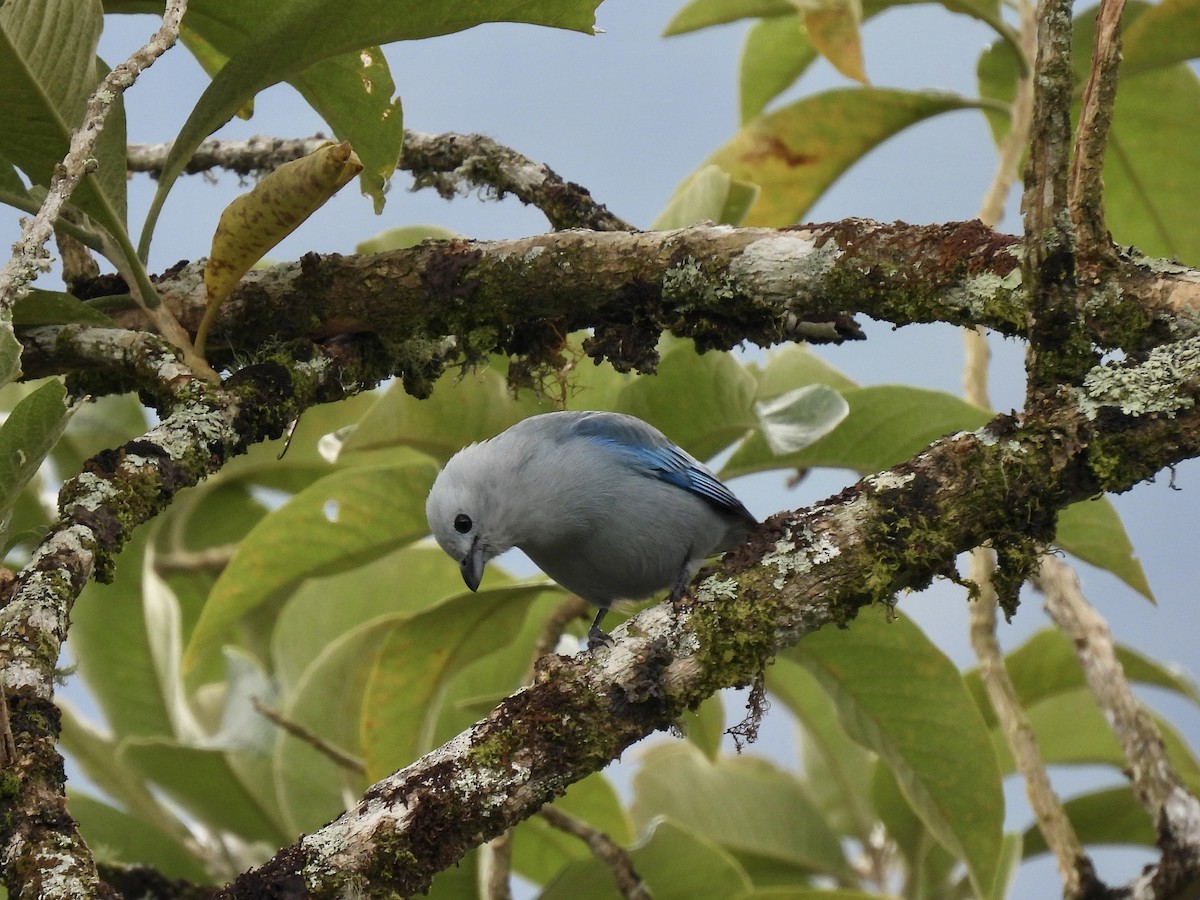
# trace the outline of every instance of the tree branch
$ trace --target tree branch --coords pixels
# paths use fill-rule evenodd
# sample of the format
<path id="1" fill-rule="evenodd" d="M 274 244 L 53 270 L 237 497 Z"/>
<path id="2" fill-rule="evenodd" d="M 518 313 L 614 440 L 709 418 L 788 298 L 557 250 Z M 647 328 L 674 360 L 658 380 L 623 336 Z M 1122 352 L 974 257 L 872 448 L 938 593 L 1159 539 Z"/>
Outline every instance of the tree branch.
<path id="1" fill-rule="evenodd" d="M 573 182 L 566 182 L 544 163 L 538 163 L 483 135 L 448 133 L 433 135 L 406 130 L 398 168 L 414 175 L 414 190 L 431 187 L 448 200 L 477 188 L 500 200 L 509 193 L 544 212 L 553 229 L 583 228 L 595 231 L 632 231 L 633 226 L 609 212 L 605 206 L 594 201 L 587 189 Z M 262 175 L 289 161 L 307 155 L 329 140 L 321 136 L 289 140 L 258 136 L 241 141 L 208 139 L 196 150 L 184 171 L 194 174 L 221 167 L 244 175 Z M 128 145 L 128 171 L 148 173 L 157 177 L 170 150 L 171 143 Z"/>
<path id="2" fill-rule="evenodd" d="M 354 810 L 282 851 L 261 869 L 243 875 L 222 894 L 227 898 L 257 897 L 268 884 L 301 883 L 313 893 L 336 893 L 365 878 L 379 889 L 413 895 L 427 888 L 433 875 L 470 849 L 516 823 L 648 734 L 668 728 L 678 715 L 723 687 L 749 684 L 777 652 L 824 625 L 848 623 L 860 607 L 906 589 L 921 589 L 939 574 L 952 571 L 956 555 L 989 539 L 1029 542 L 1049 541 L 1058 508 L 1104 489 L 1121 490 L 1175 459 L 1200 453 L 1200 416 L 1189 374 L 1155 388 L 1156 375 L 1130 367 L 1130 378 L 1157 396 L 1155 413 L 1136 415 L 1109 406 L 1121 400 L 1104 385 L 1084 392 L 1081 404 L 1063 404 L 1022 422 L 1001 416 L 980 431 L 943 438 L 903 465 L 866 479 L 812 509 L 776 515 L 761 526 L 747 546 L 700 575 L 694 598 L 676 606 L 665 600 L 616 630 L 614 648 L 590 654 L 544 658 L 533 683 L 499 704 L 486 718 L 413 764 L 373 786 Z M 1196 342 L 1186 370 L 1200 376 L 1200 342 Z M 737 635 L 739 652 L 732 660 L 725 651 L 727 635 Z"/>
<path id="3" fill-rule="evenodd" d="M 1083 94 L 1079 124 L 1076 136 L 1070 176 L 1068 207 L 1076 231 L 1080 253 L 1094 263 L 1112 264 L 1117 257 L 1105 221 L 1102 170 L 1115 103 L 1121 53 L 1120 26 L 1125 0 L 1102 0 L 1095 23 L 1095 36 L 1090 75 Z"/>
<path id="4" fill-rule="evenodd" d="M 74 601 L 89 578 L 107 579 L 114 559 L 134 528 L 167 506 L 181 488 L 193 485 L 254 442 L 280 434 L 301 408 L 341 397 L 385 376 L 348 341 L 320 352 L 310 347 L 297 362 L 281 355 L 237 373 L 220 390 L 186 374 L 171 351 L 156 355 L 157 375 L 161 401 L 171 414 L 140 438 L 91 459 L 82 473 L 64 484 L 59 496 L 60 516 L 22 571 L 0 615 L 0 672 L 7 696 L 17 761 L 5 771 L 4 791 L 0 793 L 0 854 L 5 859 L 4 874 L 10 897 L 72 896 L 109 898 L 113 893 L 99 882 L 92 857 L 65 810 L 63 762 L 58 754 L 59 714 L 52 700 L 55 670 Z M 140 343 L 136 335 L 111 344 L 125 349 Z M 40 890 L 52 878 L 59 887 L 52 895 Z M 140 345 L 153 348 L 157 339 L 141 336 Z M 77 329 L 76 334 L 113 330 Z"/>
<path id="5" fill-rule="evenodd" d="M 1168 897 L 1193 895 L 1200 884 L 1200 805 L 1172 766 L 1157 728 L 1130 688 L 1106 622 L 1085 598 L 1074 572 L 1059 560 L 1049 556 L 1043 559 L 1036 583 L 1045 595 L 1045 608 L 1058 627 L 1071 640 L 1087 683 L 1123 749 L 1135 794 L 1155 824 L 1163 857 L 1146 871 L 1129 887 L 1131 897 Z"/>
<path id="6" fill-rule="evenodd" d="M 94 163 L 90 158 L 108 115 L 124 91 L 177 40 L 180 22 L 187 5 L 187 0 L 167 0 L 161 26 L 146 44 L 134 51 L 128 59 L 111 70 L 89 97 L 81 124 L 72 131 L 69 152 L 55 171 L 39 213 L 25 223 L 12 256 L 0 272 L 0 309 L 9 310 L 20 294 L 50 264 L 45 245 L 53 234 L 55 224 L 67 201 Z"/>
<path id="7" fill-rule="evenodd" d="M 543 818 L 554 827 L 585 842 L 594 855 L 611 870 L 619 893 L 627 900 L 652 900 L 651 895 L 634 867 L 628 853 L 607 834 L 568 814 L 548 803 L 540 811 Z"/>

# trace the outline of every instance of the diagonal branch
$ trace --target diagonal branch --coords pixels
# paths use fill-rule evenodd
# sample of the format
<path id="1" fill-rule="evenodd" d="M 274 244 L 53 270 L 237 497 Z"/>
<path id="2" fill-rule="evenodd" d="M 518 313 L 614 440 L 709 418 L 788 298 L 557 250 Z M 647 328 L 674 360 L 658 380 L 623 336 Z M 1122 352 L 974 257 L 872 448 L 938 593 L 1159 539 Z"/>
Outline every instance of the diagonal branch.
<path id="1" fill-rule="evenodd" d="M 412 765 L 374 785 L 353 810 L 284 850 L 258 870 L 243 875 L 221 895 L 227 898 L 259 897 L 269 884 L 302 883 L 313 894 L 335 894 L 349 889 L 367 873 L 381 889 L 409 895 L 425 890 L 434 874 L 458 860 L 466 851 L 538 811 L 542 805 L 646 735 L 669 727 L 678 715 L 725 686 L 749 684 L 777 652 L 824 625 L 848 623 L 859 608 L 908 588 L 919 589 L 953 566 L 957 554 L 996 536 L 1026 541 L 1031 562 L 1052 534 L 1057 509 L 1104 489 L 1125 487 L 1180 455 L 1200 454 L 1200 416 L 1192 387 L 1182 396 L 1164 386 L 1156 402 L 1175 413 L 1133 416 L 1119 409 L 1119 394 L 1099 385 L 1082 405 L 1064 404 L 1024 423 L 1002 416 L 977 432 L 943 438 L 903 465 L 868 478 L 812 509 L 780 514 L 764 523 L 746 546 L 700 576 L 694 599 L 677 606 L 666 600 L 619 627 L 612 650 L 543 660 L 533 683 L 501 703 L 484 719 Z M 1130 368 L 1130 379 L 1153 390 L 1155 363 Z M 727 639 L 735 634 L 739 653 L 729 656 Z M 1200 374 L 1200 352 L 1190 367 Z"/>
<path id="2" fill-rule="evenodd" d="M 1184 896 L 1195 891 L 1200 882 L 1200 803 L 1184 784 L 1167 756 L 1160 732 L 1129 686 L 1106 621 L 1084 596 L 1075 573 L 1061 561 L 1046 556 L 1035 581 L 1045 594 L 1045 608 L 1055 623 L 1073 643 L 1079 663 L 1090 688 L 1121 745 L 1135 793 L 1155 825 L 1163 857 L 1158 865 L 1143 873 L 1133 887 L 1133 896 Z"/>
<path id="3" fill-rule="evenodd" d="M 54 878 L 61 887 L 56 896 L 113 897 L 98 881 L 94 862 L 65 809 L 63 765 L 56 749 L 60 717 L 52 699 L 55 671 L 73 603 L 90 577 L 106 579 L 114 558 L 134 528 L 167 506 L 180 489 L 193 485 L 254 442 L 280 434 L 301 408 L 338 398 L 376 382 L 387 373 L 372 368 L 355 345 L 348 342 L 324 352 L 309 352 L 289 369 L 278 359 L 242 371 L 219 390 L 185 373 L 171 351 L 141 360 L 143 366 L 158 365 L 154 380 L 169 398 L 162 408 L 171 410 L 158 426 L 120 448 L 95 456 L 82 474 L 64 484 L 59 496 L 60 516 L 19 575 L 6 605 L 0 611 L 0 674 L 8 701 L 16 762 L 5 770 L 5 789 L 0 798 L 0 850 L 9 897 L 41 897 L 44 879 Z M 99 343 L 113 333 L 111 329 L 82 329 L 76 336 L 87 346 L 90 332 L 99 332 Z M 153 349 L 162 343 L 146 335 L 142 344 Z"/>
<path id="4" fill-rule="evenodd" d="M 177 40 L 181 20 L 188 0 L 168 0 L 163 13 L 162 25 L 149 41 L 107 74 L 89 98 L 81 125 L 72 132 L 68 154 L 57 168 L 41 208 L 35 216 L 26 222 L 12 256 L 0 272 L 0 307 L 8 311 L 17 298 L 49 263 L 45 246 L 53 234 L 55 224 L 67 201 L 89 170 L 88 162 L 108 115 L 122 93 Z"/>

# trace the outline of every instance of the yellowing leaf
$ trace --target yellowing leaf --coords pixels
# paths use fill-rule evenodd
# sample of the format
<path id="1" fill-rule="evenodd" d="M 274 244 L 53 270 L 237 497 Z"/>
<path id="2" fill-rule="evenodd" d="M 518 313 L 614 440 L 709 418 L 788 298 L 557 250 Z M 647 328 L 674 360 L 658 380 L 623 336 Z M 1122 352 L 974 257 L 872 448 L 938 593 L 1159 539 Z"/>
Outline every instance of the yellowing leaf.
<path id="1" fill-rule="evenodd" d="M 207 333 L 219 309 L 245 272 L 361 171 L 363 166 L 347 141 L 339 144 L 329 143 L 303 158 L 284 164 L 264 178 L 249 192 L 235 199 L 223 212 L 213 237 L 212 247 L 204 275 L 208 296 L 206 312 L 197 334 L 196 349 L 203 355 Z"/>
<path id="2" fill-rule="evenodd" d="M 859 27 L 861 16 L 857 5 L 850 0 L 839 0 L 839 2 L 824 3 L 818 8 L 805 12 L 803 17 L 808 39 L 816 50 L 823 56 L 843 75 L 864 84 L 868 81 L 865 73 Z"/>
<path id="3" fill-rule="evenodd" d="M 977 106 L 975 101 L 949 94 L 930 91 L 913 92 L 868 87 L 825 91 L 808 97 L 750 121 L 704 163 L 717 165 L 735 180 L 757 185 L 762 189 L 743 221 L 743 225 L 776 227 L 795 223 L 844 171 L 889 137 L 934 115 Z"/>

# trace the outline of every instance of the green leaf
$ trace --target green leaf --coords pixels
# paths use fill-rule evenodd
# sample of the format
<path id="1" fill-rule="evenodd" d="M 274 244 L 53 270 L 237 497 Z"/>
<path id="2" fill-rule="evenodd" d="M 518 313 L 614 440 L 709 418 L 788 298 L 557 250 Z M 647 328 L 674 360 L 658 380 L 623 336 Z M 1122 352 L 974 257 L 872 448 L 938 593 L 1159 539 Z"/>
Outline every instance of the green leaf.
<path id="1" fill-rule="evenodd" d="M 465 592 L 395 626 L 383 644 L 369 677 L 364 698 L 361 732 L 368 779 L 374 781 L 407 764 L 434 747 L 434 732 L 440 710 L 440 700 L 450 679 L 472 661 L 503 648 L 520 629 L 530 604 L 544 588 L 540 585 Z"/>
<path id="2" fill-rule="evenodd" d="M 10 316 L 0 313 L 0 388 L 8 384 L 21 374 L 21 361 L 22 346 L 16 338 Z"/>
<path id="3" fill-rule="evenodd" d="M 151 866 L 167 878 L 183 879 L 202 884 L 212 882 L 199 860 L 180 843 L 145 821 L 84 794 L 71 791 L 68 800 L 68 810 L 79 825 L 81 834 L 95 854 L 97 861 L 111 864 Z"/>
<path id="4" fill-rule="evenodd" d="M 283 715 L 346 753 L 360 756 L 359 724 L 362 700 L 372 663 L 391 631 L 405 620 L 406 614 L 379 615 L 326 641 L 297 680 L 281 708 Z M 280 732 L 272 758 L 273 781 L 284 821 L 289 831 L 308 831 L 341 813 L 346 805 L 346 798 L 359 795 L 368 782 L 362 773 L 334 763 L 330 756 L 291 734 Z"/>
<path id="5" fill-rule="evenodd" d="M 1164 0 L 1152 5 L 1136 4 L 1137 14 L 1129 14 L 1122 30 L 1122 52 L 1121 75 L 1122 81 L 1154 68 L 1172 67 L 1176 64 L 1200 57 L 1200 4 L 1195 0 Z"/>
<path id="6" fill-rule="evenodd" d="M 1136 2 L 1126 6 L 1124 56 L 1121 77 L 1104 164 L 1104 198 L 1109 228 L 1118 243 L 1134 244 L 1152 256 L 1174 256 L 1193 264 L 1200 261 L 1200 226 L 1187 200 L 1195 194 L 1197 179 L 1195 167 L 1173 150 L 1179 146 L 1193 146 L 1200 138 L 1200 77 L 1182 60 L 1195 57 L 1198 42 L 1190 25 L 1196 18 L 1195 0 L 1185 0 L 1152 7 Z M 1008 47 L 995 45 L 981 56 L 978 71 L 981 95 L 1007 102 L 1012 98 L 1017 75 L 1014 55 Z M 1077 15 L 1073 35 L 1072 60 L 1077 88 L 1072 114 L 1077 121 L 1079 89 L 1086 81 L 1093 43 L 1095 8 Z M 997 140 L 1008 129 L 1005 118 L 989 113 L 988 119 Z"/>
<path id="7" fill-rule="evenodd" d="M 49 186 L 54 167 L 67 155 L 72 130 L 81 122 L 89 93 L 108 71 L 95 55 L 104 15 L 99 0 L 10 0 L 0 8 L 0 100 L 0 154 L 21 168 L 34 184 Z M 113 233 L 124 233 L 126 177 L 125 168 L 125 127 L 123 106 L 119 98 L 107 119 L 96 146 L 97 170 L 82 181 L 72 197 L 73 203 L 96 218 Z"/>
<path id="8" fill-rule="evenodd" d="M 168 191 L 199 144 L 214 130 L 224 124 L 248 99 L 269 86 L 299 74 L 321 60 L 394 41 L 419 39 L 456 32 L 490 21 L 514 21 L 572 29 L 590 34 L 594 27 L 594 10 L 600 0 L 534 0 L 515 6 L 506 0 L 482 0 L 469 4 L 441 5 L 415 0 L 398 0 L 381 7 L 376 0 L 347 0 L 333 8 L 324 0 L 294 0 L 286 5 L 278 5 L 256 25 L 244 48 L 233 54 L 202 95 L 177 136 L 164 165 L 141 239 L 141 252 L 145 256 L 156 219 Z"/>
<path id="9" fill-rule="evenodd" d="M 1107 218 L 1114 239 L 1119 243 L 1134 244 L 1150 255 L 1175 257 L 1193 265 L 1200 264 L 1200 224 L 1195 215 L 1194 201 L 1198 185 L 1196 168 L 1174 150 L 1182 146 L 1197 146 L 1200 141 L 1200 79 L 1186 63 L 1121 80 L 1104 167 L 1105 202 Z"/>
<path id="10" fill-rule="evenodd" d="M 911 883 L 923 885 L 947 885 L 952 872 L 962 869 L 959 862 L 935 839 L 915 812 L 911 804 L 902 791 L 893 771 L 884 760 L 876 758 L 868 781 L 872 808 L 885 828 L 888 840 L 894 844 L 906 863 Z M 971 896 L 971 891 L 963 891 L 963 896 Z"/>
<path id="11" fill-rule="evenodd" d="M 796 6 L 789 0 L 693 0 L 678 11 L 664 30 L 664 37 L 686 33 L 715 25 L 728 23 L 744 18 L 783 16 L 795 12 Z"/>
<path id="12" fill-rule="evenodd" d="M 343 435 L 339 452 L 344 454 L 400 446 L 410 447 L 430 456 L 442 463 L 467 444 L 493 436 L 526 417 L 551 410 L 552 406 L 534 398 L 527 392 L 514 399 L 502 375 L 491 367 L 463 375 L 453 372 L 443 375 L 436 384 L 430 398 L 418 400 L 407 393 L 398 381 L 390 387 L 352 429 Z"/>
<path id="13" fill-rule="evenodd" d="M 219 578 L 193 632 L 184 657 L 185 668 L 193 664 L 217 642 L 235 622 L 259 606 L 292 590 L 304 577 L 327 575 L 357 566 L 429 533 L 423 505 L 436 473 L 433 464 L 415 463 L 400 466 L 361 468 L 336 471 L 306 489 L 257 524 L 238 547 L 236 553 Z"/>
<path id="14" fill-rule="evenodd" d="M 715 352 L 697 354 L 690 341 L 682 341 L 662 355 L 655 378 L 636 378 L 620 392 L 615 410 L 639 417 L 658 428 L 673 441 L 700 460 L 710 459 L 758 425 L 752 406 L 756 386 L 754 378 L 731 354 Z M 687 404 L 679 403 L 680 397 L 688 397 Z"/>
<path id="15" fill-rule="evenodd" d="M 750 887 L 750 880 L 735 859 L 719 845 L 673 821 L 657 822 L 645 843 L 631 851 L 632 863 L 655 900 L 695 900 L 702 897 L 722 898 L 734 896 Z M 614 895 L 611 870 L 593 854 L 567 867 L 539 896 L 539 900 L 610 900 Z"/>
<path id="16" fill-rule="evenodd" d="M 378 45 L 352 53 L 337 55 L 321 61 L 288 80 L 330 127 L 338 140 L 350 142 L 363 167 L 360 176 L 362 193 L 372 198 L 376 214 L 382 212 L 386 188 L 399 160 L 403 141 L 403 116 L 401 101 L 393 96 L 395 87 L 387 61 Z"/>
<path id="17" fill-rule="evenodd" d="M 834 889 L 787 887 L 757 888 L 737 895 L 732 900 L 889 900 L 895 896 L 890 894 L 866 893 L 851 889 Z"/>
<path id="18" fill-rule="evenodd" d="M 117 742 L 107 728 L 102 731 L 81 717 L 70 702 L 59 695 L 55 701 L 61 712 L 62 733 L 59 746 L 92 784 L 141 820 L 179 841 L 186 840 L 190 834 L 188 828 L 156 798 L 143 777 L 119 759 Z"/>
<path id="19" fill-rule="evenodd" d="M 1108 499 L 1102 497 L 1073 504 L 1059 512 L 1055 544 L 1084 561 L 1110 572 L 1153 603 L 1154 599 L 1143 569 L 1116 509 Z"/>
<path id="20" fill-rule="evenodd" d="M 378 253 L 414 247 L 426 240 L 451 240 L 461 236 L 455 231 L 436 225 L 410 225 L 390 228 L 357 244 L 355 253 L 361 254 Z"/>
<path id="21" fill-rule="evenodd" d="M 83 302 L 71 294 L 35 289 L 18 299 L 13 309 L 13 325 L 18 326 L 27 326 L 77 323 L 105 327 L 112 327 L 116 324 L 111 318 L 99 310 Z"/>
<path id="22" fill-rule="evenodd" d="M 1132 844 L 1154 847 L 1157 839 L 1155 829 L 1144 808 L 1137 800 L 1131 787 L 1122 786 L 1093 792 L 1067 800 L 1063 807 L 1081 842 L 1086 845 L 1109 844 Z M 1026 859 L 1049 851 L 1040 830 L 1034 825 L 1025 832 L 1023 852 Z"/>
<path id="23" fill-rule="evenodd" d="M 719 223 L 738 224 L 757 198 L 759 190 L 756 185 L 736 181 L 716 165 L 709 165 L 692 174 L 676 189 L 667 206 L 651 226 L 651 230 L 667 230 L 684 227 L 708 220 Z"/>
<path id="24" fill-rule="evenodd" d="M 895 385 L 842 390 L 849 409 L 847 416 L 831 433 L 800 452 L 778 456 L 772 452 L 761 435 L 753 435 L 736 450 L 722 471 L 723 478 L 766 469 L 826 466 L 851 469 L 861 473 L 881 471 L 907 459 L 933 441 L 950 434 L 978 428 L 990 418 L 990 413 L 948 393 Z"/>
<path id="25" fill-rule="evenodd" d="M 1192 264 L 1200 263 L 1200 227 L 1188 198 L 1194 197 L 1198 183 L 1196 169 L 1172 149 L 1200 142 L 1200 76 L 1183 60 L 1195 56 L 1199 43 L 1193 30 L 1168 39 L 1165 30 L 1192 27 L 1197 17 L 1194 6 L 1177 3 L 1139 27 L 1138 23 L 1151 12 L 1147 4 L 1133 3 L 1126 10 L 1126 28 L 1133 31 L 1132 42 L 1122 48 L 1131 65 L 1122 64 L 1121 80 L 1104 165 L 1104 198 L 1109 227 L 1117 243 L 1135 244 L 1151 256 L 1174 256 Z M 1094 38 L 1095 8 L 1077 15 L 1073 35 L 1072 61 L 1079 84 L 1087 78 Z"/>
<path id="26" fill-rule="evenodd" d="M 869 839 L 877 816 L 871 808 L 868 790 L 875 756 L 850 738 L 839 722 L 837 708 L 828 694 L 804 667 L 788 656 L 781 656 L 767 671 L 767 685 L 773 699 L 783 704 L 798 719 L 804 773 L 809 794 L 828 823 L 839 831 L 865 841 Z"/>
<path id="27" fill-rule="evenodd" d="M 977 893 L 983 894 L 996 876 L 1004 813 L 1000 773 L 990 745 L 988 730 L 957 669 L 918 628 L 901 615 L 889 622 L 883 609 L 871 607 L 862 611 L 847 632 L 827 628 L 807 637 L 791 652 L 831 693 L 846 731 L 886 761 L 915 812 L 943 845 L 966 864 Z"/>
<path id="28" fill-rule="evenodd" d="M 121 738 L 136 736 L 165 736 L 197 741 L 202 732 L 186 699 L 180 675 L 181 632 L 179 603 L 167 584 L 154 572 L 152 551 L 146 546 L 152 534 L 136 533 L 119 558 L 111 585 L 89 584 L 74 610 L 70 645 L 89 688 L 113 730 Z"/>
<path id="29" fill-rule="evenodd" d="M 440 548 L 412 544 L 362 566 L 333 576 L 309 578 L 287 601 L 279 615 L 271 635 L 271 653 L 275 675 L 284 690 L 290 689 L 330 642 L 365 622 L 387 615 L 416 613 L 463 591 L 463 582 L 460 573 Z M 489 569 L 489 584 L 495 586 L 498 573 L 494 563 Z"/>
<path id="30" fill-rule="evenodd" d="M 1029 640 L 1005 657 L 1005 665 L 1022 706 L 1029 707 L 1043 700 L 1065 692 L 1073 692 L 1087 685 L 1071 641 L 1056 628 L 1047 628 L 1033 635 Z M 1195 704 L 1200 705 L 1200 690 L 1187 674 L 1176 667 L 1169 667 L 1146 657 L 1134 650 L 1118 645 L 1117 655 L 1127 678 L 1132 682 L 1164 688 L 1175 692 Z M 989 727 L 996 727 L 995 715 L 977 669 L 965 674 L 966 683 Z"/>
<path id="31" fill-rule="evenodd" d="M 819 56 L 808 40 L 802 17 L 798 14 L 764 18 L 753 26 L 747 33 L 741 53 L 739 85 L 740 91 L 740 123 L 744 125 L 762 112 L 771 101 L 794 83 Z"/>
<path id="32" fill-rule="evenodd" d="M 58 379 L 50 379 L 19 401 L 0 425 L 0 543 L 6 543 L 9 518 L 20 494 L 37 472 L 43 461 L 62 433 L 73 411 L 66 403 L 66 388 Z"/>
<path id="33" fill-rule="evenodd" d="M 1043 758 L 1049 764 L 1107 764 L 1123 770 L 1127 767 L 1127 761 L 1104 716 L 1100 711 L 1090 690 L 1081 688 L 1075 691 L 1059 692 L 1028 707 L 1027 711 Z M 1173 726 L 1151 712 L 1154 723 L 1160 732 L 1169 758 L 1183 782 L 1194 792 L 1200 789 L 1200 765 L 1188 744 Z M 993 739 L 1002 770 L 1007 774 L 1013 772 L 1015 767 L 1002 735 L 993 730 Z"/>
<path id="34" fill-rule="evenodd" d="M 802 386 L 813 384 L 822 384 L 841 392 L 859 385 L 820 357 L 805 344 L 790 344 L 782 348 L 772 350 L 768 353 L 765 365 L 760 366 L 751 363 L 750 368 L 758 380 L 756 399 L 764 400 L 776 397 Z"/>
<path id="35" fill-rule="evenodd" d="M 744 225 L 776 227 L 794 224 L 844 171 L 888 138 L 909 127 L 938 114 L 977 107 L 977 101 L 942 92 L 870 88 L 829 90 L 804 98 L 745 124 L 734 137 L 704 163 L 718 165 L 734 179 L 757 185 L 762 193 L 743 221 Z"/>
<path id="36" fill-rule="evenodd" d="M 798 871 L 829 874 L 839 878 L 852 878 L 836 833 L 828 826 L 795 777 L 779 769 L 765 759 L 745 756 L 709 761 L 689 742 L 657 745 L 646 750 L 634 780 L 635 800 L 630 812 L 641 829 L 660 816 L 686 823 L 693 832 L 721 845 L 748 866 L 757 861 L 789 866 Z"/>
<path id="37" fill-rule="evenodd" d="M 712 762 L 719 756 L 726 726 L 723 697 L 719 692 L 704 700 L 697 709 L 688 711 L 683 714 L 677 724 L 689 741 L 693 744 Z"/>
<path id="38" fill-rule="evenodd" d="M 239 774 L 234 754 L 182 744 L 168 739 L 142 738 L 128 740 L 121 745 L 118 758 L 132 766 L 207 828 L 227 831 L 247 841 L 267 841 L 273 846 L 282 846 L 295 838 L 272 819 L 271 812 L 263 807 L 255 796 L 255 791 Z"/>

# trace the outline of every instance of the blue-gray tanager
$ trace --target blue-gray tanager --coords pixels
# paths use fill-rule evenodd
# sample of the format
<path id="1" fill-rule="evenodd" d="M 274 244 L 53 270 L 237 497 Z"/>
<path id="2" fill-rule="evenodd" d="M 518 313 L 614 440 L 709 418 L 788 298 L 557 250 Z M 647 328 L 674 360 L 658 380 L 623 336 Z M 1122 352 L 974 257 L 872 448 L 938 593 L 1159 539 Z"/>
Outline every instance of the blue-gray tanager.
<path id="1" fill-rule="evenodd" d="M 617 599 L 641 599 L 670 586 L 672 598 L 682 596 L 705 557 L 740 545 L 758 522 L 711 471 L 641 419 L 617 413 L 568 411 L 542 414 L 524 420 L 491 439 L 465 447 L 449 460 L 431 488 L 426 507 L 430 529 L 442 549 L 460 564 L 463 578 L 470 590 L 477 590 L 487 561 L 514 546 L 525 552 L 549 577 L 600 609 L 587 633 L 589 649 L 611 640 L 599 627 L 610 605 Z"/>

